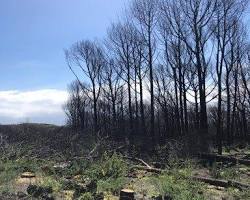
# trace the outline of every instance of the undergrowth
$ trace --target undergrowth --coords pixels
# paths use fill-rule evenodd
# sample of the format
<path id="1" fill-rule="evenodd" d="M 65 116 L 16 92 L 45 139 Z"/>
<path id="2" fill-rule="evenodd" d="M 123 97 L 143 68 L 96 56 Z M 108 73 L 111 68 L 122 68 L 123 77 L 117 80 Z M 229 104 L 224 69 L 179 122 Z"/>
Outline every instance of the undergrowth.
<path id="1" fill-rule="evenodd" d="M 190 167 L 178 169 L 180 168 L 175 169 L 171 169 L 171 170 L 158 176 L 152 178 L 151 181 L 160 195 L 163 197 L 167 196 L 173 199 L 184 200 L 202 200 L 204 199 L 203 194 L 203 184 L 190 180 L 191 172 L 191 166 L 188 166 Z"/>

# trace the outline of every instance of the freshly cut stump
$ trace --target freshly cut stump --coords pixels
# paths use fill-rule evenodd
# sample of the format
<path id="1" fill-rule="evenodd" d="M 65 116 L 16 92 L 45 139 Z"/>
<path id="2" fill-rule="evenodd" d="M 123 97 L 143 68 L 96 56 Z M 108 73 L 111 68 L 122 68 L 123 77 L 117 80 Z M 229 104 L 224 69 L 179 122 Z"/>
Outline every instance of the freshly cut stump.
<path id="1" fill-rule="evenodd" d="M 134 195 L 136 193 L 132 190 L 128 189 L 122 189 L 120 192 L 120 200 L 135 200 Z"/>
<path id="2" fill-rule="evenodd" d="M 35 174 L 31 172 L 25 172 L 21 174 L 21 178 L 34 178 L 35 176 Z"/>

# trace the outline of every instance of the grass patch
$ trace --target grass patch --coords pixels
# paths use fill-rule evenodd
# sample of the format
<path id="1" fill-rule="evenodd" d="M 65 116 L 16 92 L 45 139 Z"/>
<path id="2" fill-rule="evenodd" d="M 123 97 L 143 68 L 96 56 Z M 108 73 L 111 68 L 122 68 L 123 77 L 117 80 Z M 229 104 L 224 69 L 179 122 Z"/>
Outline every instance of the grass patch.
<path id="1" fill-rule="evenodd" d="M 227 180 L 239 180 L 240 173 L 238 169 L 236 168 L 225 168 L 227 169 L 222 169 L 220 173 L 220 177 Z"/>
<path id="2" fill-rule="evenodd" d="M 1 160 L 0 163 L 0 183 L 5 184 L 12 180 L 22 173 L 26 171 L 35 172 L 38 170 L 41 163 L 39 160 L 38 160 L 18 159 L 16 160 L 4 160 L 6 161 Z"/>
<path id="3" fill-rule="evenodd" d="M 127 179 L 124 177 L 118 177 L 120 178 L 115 178 L 117 179 L 112 178 L 105 180 L 99 180 L 97 183 L 97 189 L 98 193 L 107 192 L 107 193 L 116 194 L 116 195 L 120 193 L 119 192 L 127 182 Z"/>

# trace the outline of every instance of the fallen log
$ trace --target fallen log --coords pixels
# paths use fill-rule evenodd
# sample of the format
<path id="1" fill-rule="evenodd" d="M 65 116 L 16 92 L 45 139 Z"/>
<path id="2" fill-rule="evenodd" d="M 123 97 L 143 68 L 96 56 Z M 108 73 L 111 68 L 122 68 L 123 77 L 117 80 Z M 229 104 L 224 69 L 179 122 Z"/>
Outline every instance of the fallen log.
<path id="1" fill-rule="evenodd" d="M 164 170 L 156 168 L 150 167 L 152 168 L 144 167 L 146 166 L 134 165 L 136 166 L 132 166 L 131 169 L 143 170 L 149 172 L 157 173 L 161 173 L 165 171 Z"/>
<path id="2" fill-rule="evenodd" d="M 231 162 L 235 164 L 236 164 L 240 163 L 238 164 L 250 165 L 250 160 L 248 159 L 239 159 L 235 157 L 222 155 L 212 154 L 203 154 L 205 153 L 200 154 L 200 156 L 201 158 L 210 160 L 215 161 L 227 162 Z"/>
<path id="3" fill-rule="evenodd" d="M 233 181 L 229 180 L 228 182 L 231 187 L 234 187 L 242 190 L 243 189 L 250 189 L 250 185 L 242 183 L 237 181 Z"/>
<path id="4" fill-rule="evenodd" d="M 211 185 L 223 187 L 227 188 L 230 187 L 234 187 L 241 190 L 245 190 L 250 189 L 250 185 L 244 184 L 236 181 L 228 180 L 230 181 L 225 180 L 210 178 L 204 177 L 192 176 L 191 179 L 197 181 L 203 182 Z"/>
<path id="5" fill-rule="evenodd" d="M 202 177 L 195 176 L 191 177 L 191 179 L 197 181 L 207 183 L 211 185 L 213 185 L 223 187 L 228 187 L 228 181 L 224 180 L 222 180 L 210 178 Z"/>
<path id="6" fill-rule="evenodd" d="M 151 166 L 143 160 L 139 158 L 126 156 L 123 156 L 124 159 L 129 159 L 130 160 L 139 162 L 146 166 L 148 168 L 154 168 Z"/>
<path id="7" fill-rule="evenodd" d="M 128 159 L 130 160 L 139 162 L 143 164 L 145 166 L 138 165 L 132 166 L 131 169 L 135 169 L 142 170 L 155 173 L 160 173 L 164 171 L 164 170 L 157 168 L 155 168 L 151 166 L 143 160 L 139 158 L 126 156 L 123 156 L 123 158 Z"/>

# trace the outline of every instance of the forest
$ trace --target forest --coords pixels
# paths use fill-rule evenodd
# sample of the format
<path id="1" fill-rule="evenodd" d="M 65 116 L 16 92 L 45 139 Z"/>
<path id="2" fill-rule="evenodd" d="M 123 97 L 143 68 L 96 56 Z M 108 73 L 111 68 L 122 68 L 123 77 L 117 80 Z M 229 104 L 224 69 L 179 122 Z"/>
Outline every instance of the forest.
<path id="1" fill-rule="evenodd" d="M 249 0 L 131 0 L 126 5 L 123 11 L 107 29 L 104 37 L 94 39 L 84 38 L 65 49 L 65 61 L 75 80 L 68 87 L 69 98 L 63 107 L 68 122 L 63 126 L 27 123 L 16 125 L 0 125 L 0 168 L 0 199 L 85 200 L 206 200 L 231 200 L 250 199 L 250 57 L 250 46 L 247 16 L 249 12 Z"/>
<path id="2" fill-rule="evenodd" d="M 77 79 L 69 87 L 70 99 L 65 107 L 69 125 L 76 130 L 80 130 L 84 133 L 90 132 L 94 135 L 109 136 L 115 139 L 125 139 L 131 145 L 137 145 L 136 140 L 141 140 L 149 144 L 149 149 L 153 150 L 156 145 L 165 143 L 170 139 L 186 138 L 195 141 L 196 145 L 200 145 L 200 151 L 207 151 L 210 145 L 216 146 L 218 154 L 222 154 L 222 148 L 229 146 L 238 141 L 249 141 L 250 68 L 250 44 L 248 40 L 248 31 L 243 19 L 249 2 L 240 0 L 199 0 L 189 1 L 179 0 L 175 1 L 141 0 L 134 0 L 126 9 L 120 20 L 112 24 L 107 30 L 107 37 L 93 41 L 86 39 L 75 43 L 65 52 L 68 66 Z"/>

